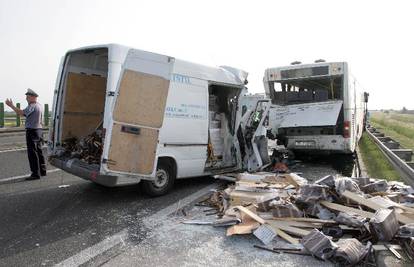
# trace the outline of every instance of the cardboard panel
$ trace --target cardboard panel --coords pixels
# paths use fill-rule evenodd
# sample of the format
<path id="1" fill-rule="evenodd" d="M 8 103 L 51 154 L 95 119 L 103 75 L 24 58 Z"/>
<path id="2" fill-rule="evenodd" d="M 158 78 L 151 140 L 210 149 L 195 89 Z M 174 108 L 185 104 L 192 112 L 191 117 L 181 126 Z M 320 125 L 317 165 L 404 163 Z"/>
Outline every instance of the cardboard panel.
<path id="1" fill-rule="evenodd" d="M 162 124 L 165 110 L 165 106 L 168 93 L 169 81 L 161 77 L 129 70 L 125 70 L 121 81 L 118 95 L 114 111 L 114 120 L 131 124 L 151 127 L 160 128 Z"/>
<path id="2" fill-rule="evenodd" d="M 71 112 L 87 112 L 92 113 L 103 112 L 105 103 L 106 85 L 107 77 L 94 76 L 90 76 L 82 74 L 74 73 L 69 73 L 67 79 L 66 94 L 65 99 L 64 110 Z"/>
<path id="3" fill-rule="evenodd" d="M 112 131 L 112 136 L 108 161 L 108 168 L 113 171 L 117 171 L 150 175 L 154 167 L 159 130 L 140 128 L 140 133 L 136 134 L 126 133 L 121 131 L 122 125 L 114 123 Z"/>
<path id="4" fill-rule="evenodd" d="M 102 114 L 95 115 L 90 114 L 86 115 L 65 114 L 63 118 L 63 123 L 62 140 L 72 137 L 76 137 L 80 138 L 88 135 L 95 131 L 95 130 L 102 121 Z"/>
<path id="5" fill-rule="evenodd" d="M 103 118 L 104 107 L 105 103 L 106 85 L 106 77 L 91 76 L 75 73 L 69 73 L 67 79 L 66 93 L 65 97 L 63 121 L 62 126 L 62 139 L 64 140 L 71 137 L 76 137 L 80 138 L 92 133 L 101 122 Z"/>

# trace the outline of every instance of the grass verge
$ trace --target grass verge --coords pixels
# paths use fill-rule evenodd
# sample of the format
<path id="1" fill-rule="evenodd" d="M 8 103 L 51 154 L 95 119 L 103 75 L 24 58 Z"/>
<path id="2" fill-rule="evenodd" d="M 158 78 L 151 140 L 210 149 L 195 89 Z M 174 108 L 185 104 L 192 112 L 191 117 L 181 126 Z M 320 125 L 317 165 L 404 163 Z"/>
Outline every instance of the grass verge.
<path id="1" fill-rule="evenodd" d="M 364 165 L 365 165 L 369 176 L 373 178 L 377 178 L 389 180 L 401 180 L 401 178 L 397 171 L 394 169 L 392 165 L 381 151 L 373 141 L 369 137 L 366 133 L 364 133 L 359 143 L 359 147 Z"/>

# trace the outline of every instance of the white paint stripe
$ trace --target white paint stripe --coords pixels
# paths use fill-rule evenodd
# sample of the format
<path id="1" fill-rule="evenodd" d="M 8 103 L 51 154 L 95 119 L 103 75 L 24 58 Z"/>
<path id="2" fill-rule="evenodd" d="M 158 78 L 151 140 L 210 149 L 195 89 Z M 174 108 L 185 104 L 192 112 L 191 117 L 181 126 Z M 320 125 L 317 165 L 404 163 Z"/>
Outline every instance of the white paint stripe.
<path id="1" fill-rule="evenodd" d="M 24 151 L 28 149 L 26 148 L 19 148 L 17 149 L 11 149 L 1 150 L 0 153 L 5 153 L 19 151 Z M 47 147 L 45 144 L 42 148 L 43 150 L 43 148 L 47 148 Z"/>
<path id="2" fill-rule="evenodd" d="M 126 239 L 128 230 L 127 228 L 123 229 L 123 230 L 88 248 L 83 250 L 69 258 L 55 265 L 60 267 L 67 266 L 71 267 L 81 265 L 87 262 L 122 242 L 124 244 L 124 240 Z M 147 224 L 154 224 L 163 221 L 169 215 L 181 208 L 187 205 L 201 197 L 205 194 L 212 189 L 216 188 L 216 184 L 211 184 L 188 196 L 176 202 L 148 217 L 143 221 Z"/>
<path id="3" fill-rule="evenodd" d="M 0 178 L 0 183 L 6 183 L 10 181 L 17 180 L 29 177 L 32 174 L 28 173 L 30 174 L 27 174 L 11 177 L 4 178 Z M 61 170 L 59 169 L 56 168 L 56 169 L 47 170 L 47 173 L 51 173 L 56 172 Z"/>
<path id="4" fill-rule="evenodd" d="M 128 231 L 124 230 L 112 236 L 107 238 L 99 243 L 96 244 L 65 260 L 55 265 L 61 267 L 73 267 L 81 265 L 85 263 L 91 259 L 110 249 L 120 243 L 124 243 L 124 239 L 125 239 Z"/>

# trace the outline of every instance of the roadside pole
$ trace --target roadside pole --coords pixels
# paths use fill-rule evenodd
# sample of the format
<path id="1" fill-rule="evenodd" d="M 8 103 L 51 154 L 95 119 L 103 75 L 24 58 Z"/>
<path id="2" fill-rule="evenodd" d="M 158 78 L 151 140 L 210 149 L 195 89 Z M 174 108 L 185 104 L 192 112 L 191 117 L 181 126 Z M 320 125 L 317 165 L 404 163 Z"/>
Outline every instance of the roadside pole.
<path id="1" fill-rule="evenodd" d="M 49 125 L 49 108 L 48 104 L 44 104 L 44 127 L 50 126 Z"/>
<path id="2" fill-rule="evenodd" d="M 20 127 L 21 125 L 21 119 L 19 115 L 17 113 L 16 116 L 16 127 Z M 20 108 L 20 103 L 16 103 L 16 106 L 19 110 Z"/>
<path id="3" fill-rule="evenodd" d="M 4 112 L 4 103 L 1 102 L 0 105 L 0 128 L 3 128 L 4 126 L 4 117 L 5 119 Z"/>

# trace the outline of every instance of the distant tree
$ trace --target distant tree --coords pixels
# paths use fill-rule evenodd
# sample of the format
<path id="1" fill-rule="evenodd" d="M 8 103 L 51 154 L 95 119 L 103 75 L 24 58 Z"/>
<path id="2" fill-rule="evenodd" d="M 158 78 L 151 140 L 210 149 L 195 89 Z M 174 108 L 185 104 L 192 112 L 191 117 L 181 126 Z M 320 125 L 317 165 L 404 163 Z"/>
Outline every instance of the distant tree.
<path id="1" fill-rule="evenodd" d="M 408 112 L 406 111 L 408 111 L 406 107 L 403 107 L 401 111 L 402 114 L 407 114 Z"/>

